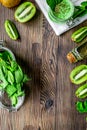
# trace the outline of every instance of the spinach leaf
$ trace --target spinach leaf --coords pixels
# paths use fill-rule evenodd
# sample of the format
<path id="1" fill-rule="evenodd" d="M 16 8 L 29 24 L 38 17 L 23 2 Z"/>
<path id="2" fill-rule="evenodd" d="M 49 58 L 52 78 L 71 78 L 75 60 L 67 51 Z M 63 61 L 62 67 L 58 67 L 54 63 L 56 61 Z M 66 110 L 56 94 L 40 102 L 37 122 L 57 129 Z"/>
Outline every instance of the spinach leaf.
<path id="1" fill-rule="evenodd" d="M 11 59 L 13 58 L 11 57 L 9 52 L 7 51 L 1 51 L 0 54 L 0 59 L 1 57 L 4 61 L 8 61 L 9 60 L 8 57 Z"/>
<path id="2" fill-rule="evenodd" d="M 17 96 L 17 97 L 24 96 L 25 95 L 24 91 L 18 91 Z"/>
<path id="3" fill-rule="evenodd" d="M 23 90 L 21 89 L 23 85 L 24 84 L 19 83 L 21 84 L 16 84 L 17 92 L 17 97 L 22 96 L 26 95 L 25 94 Z"/>
<path id="4" fill-rule="evenodd" d="M 23 81 L 24 83 L 28 81 L 32 79 L 29 79 L 27 75 L 25 74 L 24 73 Z"/>
<path id="5" fill-rule="evenodd" d="M 7 64 L 7 69 L 11 71 L 11 72 L 15 72 L 13 71 L 17 70 L 18 66 L 17 62 L 13 60 L 11 61 L 9 61 L 11 62 Z"/>
<path id="6" fill-rule="evenodd" d="M 15 93 L 14 95 L 10 97 L 12 103 L 12 107 L 13 105 L 15 107 L 18 102 L 18 99 Z"/>
<path id="7" fill-rule="evenodd" d="M 5 90 L 7 93 L 9 97 L 13 95 L 17 90 L 15 85 L 14 84 L 12 85 L 8 85 Z"/>
<path id="8" fill-rule="evenodd" d="M 17 91 L 21 92 L 21 90 L 22 84 L 20 83 L 18 84 L 16 84 Z"/>
<path id="9" fill-rule="evenodd" d="M 21 68 L 20 67 L 19 65 L 18 68 L 15 72 L 15 78 L 17 85 L 19 82 L 20 84 L 23 79 L 23 73 Z"/>
<path id="10" fill-rule="evenodd" d="M 8 71 L 6 67 L 6 66 L 3 65 L 2 68 L 3 73 L 6 80 L 7 80 L 8 72 L 7 74 Z"/>
<path id="11" fill-rule="evenodd" d="M 64 0 L 46 0 L 46 1 L 50 8 L 54 11 L 55 10 L 55 6 Z"/>
<path id="12" fill-rule="evenodd" d="M 18 67 L 18 65 L 16 61 L 11 61 L 11 65 L 12 71 L 15 71 Z"/>
<path id="13" fill-rule="evenodd" d="M 14 77 L 12 73 L 10 72 L 12 71 L 8 71 L 8 82 L 11 84 L 15 83 L 14 82 Z"/>
<path id="14" fill-rule="evenodd" d="M 3 90 L 8 84 L 7 80 L 6 80 L 1 67 L 0 68 L 0 85 L 2 88 Z"/>

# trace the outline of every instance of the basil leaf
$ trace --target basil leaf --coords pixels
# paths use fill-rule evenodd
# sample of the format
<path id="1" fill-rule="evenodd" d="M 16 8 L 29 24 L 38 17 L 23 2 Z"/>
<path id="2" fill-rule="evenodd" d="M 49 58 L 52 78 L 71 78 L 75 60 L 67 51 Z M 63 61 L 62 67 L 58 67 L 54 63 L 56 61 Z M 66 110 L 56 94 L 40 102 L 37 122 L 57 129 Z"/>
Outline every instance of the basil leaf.
<path id="1" fill-rule="evenodd" d="M 15 78 L 17 85 L 19 82 L 20 84 L 23 79 L 23 73 L 21 68 L 20 67 L 19 65 L 18 68 L 15 72 Z"/>
<path id="2" fill-rule="evenodd" d="M 17 91 L 21 91 L 22 84 L 20 83 L 18 84 L 16 84 Z"/>
<path id="3" fill-rule="evenodd" d="M 8 75 L 7 73 L 7 69 L 6 66 L 3 65 L 2 68 L 3 73 L 5 77 L 6 80 Z"/>
<path id="4" fill-rule="evenodd" d="M 0 54 L 0 58 L 1 58 L 5 61 L 7 61 L 8 57 L 8 52 L 6 51 L 2 51 Z"/>
<path id="5" fill-rule="evenodd" d="M 5 88 L 8 84 L 7 80 L 6 80 L 2 70 L 0 66 L 0 86 L 3 88 Z"/>
<path id="6" fill-rule="evenodd" d="M 0 90 L 3 90 L 2 86 L 0 86 Z"/>
<path id="7" fill-rule="evenodd" d="M 11 61 L 11 65 L 12 71 L 15 71 L 18 67 L 18 65 L 16 61 Z"/>
<path id="8" fill-rule="evenodd" d="M 24 91 L 18 91 L 17 96 L 17 97 L 24 96 L 25 95 Z"/>
<path id="9" fill-rule="evenodd" d="M 28 81 L 32 79 L 29 79 L 27 75 L 25 74 L 24 73 L 23 81 L 24 83 Z"/>
<path id="10" fill-rule="evenodd" d="M 11 84 L 15 83 L 14 82 L 14 77 L 12 73 L 10 72 L 12 71 L 8 71 L 8 82 Z"/>
<path id="11" fill-rule="evenodd" d="M 13 105 L 15 107 L 18 102 L 18 99 L 15 93 L 14 95 L 10 97 L 12 103 L 12 107 Z"/>
<path id="12" fill-rule="evenodd" d="M 18 65 L 16 61 L 11 61 L 10 64 L 7 64 L 7 69 L 8 69 L 12 72 L 14 72 L 16 69 L 17 71 Z"/>
<path id="13" fill-rule="evenodd" d="M 12 85 L 8 85 L 5 90 L 7 93 L 9 97 L 13 95 L 17 90 L 15 85 L 14 84 Z"/>

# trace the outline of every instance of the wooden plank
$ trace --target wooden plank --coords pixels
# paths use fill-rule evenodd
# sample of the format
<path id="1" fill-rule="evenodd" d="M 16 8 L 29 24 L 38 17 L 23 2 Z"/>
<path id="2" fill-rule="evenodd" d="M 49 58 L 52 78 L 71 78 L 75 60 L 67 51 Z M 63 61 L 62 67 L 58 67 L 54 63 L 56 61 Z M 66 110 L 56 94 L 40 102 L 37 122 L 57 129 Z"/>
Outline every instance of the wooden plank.
<path id="1" fill-rule="evenodd" d="M 43 105 L 41 111 L 42 121 L 41 119 L 42 126 L 42 130 L 55 130 L 55 113 L 56 115 L 55 110 L 55 100 L 56 84 L 56 59 L 57 49 L 56 42 L 58 42 L 58 38 L 57 37 L 54 33 L 52 29 L 49 25 L 48 23 L 44 18 L 43 21 L 44 19 L 43 24 L 43 45 L 42 50 L 43 48 L 42 55 L 42 63 L 41 80 L 41 93 L 40 98 L 41 96 L 41 102 Z"/>
<path id="2" fill-rule="evenodd" d="M 25 85 L 26 89 L 26 99 L 24 104 L 21 108 L 17 113 L 8 113 L 7 111 L 3 110 L 0 109 L 0 130 L 23 130 L 30 128 L 29 125 L 38 129 L 40 124 L 40 117 L 41 119 L 40 112 L 40 95 L 39 84 L 39 80 L 37 85 L 37 79 L 39 79 L 39 69 L 41 62 L 41 55 L 40 50 L 41 52 L 42 38 L 42 16 L 40 11 L 37 11 L 37 13 L 34 19 L 33 18 L 30 22 L 23 24 L 16 22 L 13 16 L 14 16 L 14 13 L 15 9 L 7 9 L 0 5 L 0 11 L 3 13 L 0 13 L 0 19 L 1 17 L 0 24 L 0 28 L 1 32 L 0 35 L 0 39 L 4 39 L 7 43 L 6 46 L 11 49 L 14 53 L 17 59 L 18 63 L 22 66 L 23 70 L 27 73 L 29 77 L 32 77 L 32 81 L 28 83 Z M 13 21 L 16 25 L 20 34 L 20 40 L 16 41 L 11 40 L 7 35 L 4 28 L 4 21 L 7 19 L 9 19 Z M 31 93 L 30 91 L 31 89 Z"/>
<path id="3" fill-rule="evenodd" d="M 30 125 L 26 125 L 28 126 L 25 126 L 23 130 L 39 130 L 40 126 L 39 128 L 36 128 Z"/>
<path id="4" fill-rule="evenodd" d="M 30 22 L 23 24 L 19 23 L 14 19 L 13 15 L 16 8 L 12 9 L 7 9 L 0 5 L 0 19 L 1 17 L 0 24 L 0 28 L 1 32 L 0 35 L 0 39 L 3 39 L 7 41 L 6 46 L 11 49 L 14 53 L 16 57 L 18 62 L 26 73 L 27 73 L 29 77 L 33 77 L 31 81 L 25 85 L 26 91 L 26 97 L 24 105 L 21 108 L 17 113 L 8 113 L 7 111 L 0 109 L 0 130 L 82 130 L 86 129 L 85 114 L 80 114 L 76 111 L 75 107 L 75 103 L 77 99 L 74 94 L 76 89 L 75 85 L 71 84 L 69 77 L 70 71 L 77 65 L 79 65 L 87 62 L 86 61 L 85 59 L 83 63 L 83 61 L 72 65 L 68 62 L 66 58 L 66 54 L 74 47 L 75 47 L 75 44 L 72 44 L 70 37 L 72 33 L 75 30 L 82 26 L 87 24 L 87 22 L 85 22 L 79 26 L 64 34 L 59 37 L 55 35 L 52 29 L 45 18 L 44 18 L 42 14 L 38 9 L 36 15 L 34 19 L 33 18 Z M 4 22 L 7 18 L 13 21 L 16 25 L 20 34 L 20 40 L 16 41 L 12 41 L 7 35 L 4 28 Z"/>
<path id="5" fill-rule="evenodd" d="M 70 38 L 72 33 L 73 32 L 79 28 L 84 25 L 86 25 L 87 22 L 84 23 L 79 26 L 66 33 L 60 37 L 59 38 L 58 48 L 57 59 L 58 59 L 57 62 L 57 81 L 56 79 L 57 85 L 57 92 L 56 99 L 57 97 L 56 114 L 56 130 L 79 130 L 86 129 L 86 125 L 85 116 L 87 116 L 83 114 L 79 114 L 76 110 L 75 106 L 75 102 L 78 100 L 75 96 L 75 92 L 77 88 L 76 85 L 72 84 L 70 81 L 69 76 L 72 69 L 76 66 L 80 65 L 87 62 L 84 61 L 73 64 L 71 64 L 67 61 L 66 57 L 67 53 L 73 49 L 76 46 L 75 43 L 72 42 Z"/>

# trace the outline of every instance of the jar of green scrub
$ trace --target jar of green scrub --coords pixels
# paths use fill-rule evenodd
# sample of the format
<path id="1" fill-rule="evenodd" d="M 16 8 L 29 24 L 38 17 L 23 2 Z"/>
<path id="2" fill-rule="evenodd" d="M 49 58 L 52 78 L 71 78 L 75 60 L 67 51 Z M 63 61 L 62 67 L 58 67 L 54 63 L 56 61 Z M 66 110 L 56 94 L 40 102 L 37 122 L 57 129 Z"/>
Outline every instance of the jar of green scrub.
<path id="1" fill-rule="evenodd" d="M 48 13 L 49 16 L 52 21 L 57 22 L 63 22 L 71 18 L 74 12 L 74 7 L 73 3 L 69 0 L 63 0 L 63 1 L 56 5 L 54 11 L 50 9 Z"/>

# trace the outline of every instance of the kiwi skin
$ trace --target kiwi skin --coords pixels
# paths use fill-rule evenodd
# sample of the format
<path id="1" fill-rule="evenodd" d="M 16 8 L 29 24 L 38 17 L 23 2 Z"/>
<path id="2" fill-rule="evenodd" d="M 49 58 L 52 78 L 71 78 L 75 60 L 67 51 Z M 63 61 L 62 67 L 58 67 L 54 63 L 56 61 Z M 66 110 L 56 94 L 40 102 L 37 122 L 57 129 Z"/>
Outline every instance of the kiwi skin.
<path id="1" fill-rule="evenodd" d="M 16 6 L 22 1 L 20 0 L 0 0 L 0 3 L 4 6 L 8 8 L 11 8 Z"/>

